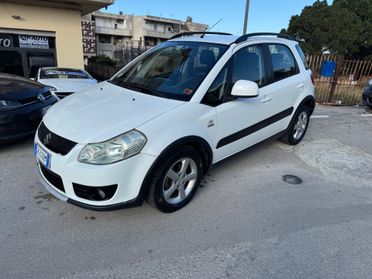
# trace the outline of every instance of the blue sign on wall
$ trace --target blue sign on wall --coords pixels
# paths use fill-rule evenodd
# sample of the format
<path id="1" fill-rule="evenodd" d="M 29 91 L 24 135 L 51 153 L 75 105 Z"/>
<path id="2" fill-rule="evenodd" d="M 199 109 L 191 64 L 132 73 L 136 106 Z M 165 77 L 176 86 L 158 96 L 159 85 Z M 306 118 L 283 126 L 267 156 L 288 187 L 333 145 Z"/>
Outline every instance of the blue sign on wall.
<path id="1" fill-rule="evenodd" d="M 321 70 L 321 75 L 324 77 L 333 77 L 336 67 L 336 62 L 334 61 L 329 61 L 327 60 L 323 62 Z"/>

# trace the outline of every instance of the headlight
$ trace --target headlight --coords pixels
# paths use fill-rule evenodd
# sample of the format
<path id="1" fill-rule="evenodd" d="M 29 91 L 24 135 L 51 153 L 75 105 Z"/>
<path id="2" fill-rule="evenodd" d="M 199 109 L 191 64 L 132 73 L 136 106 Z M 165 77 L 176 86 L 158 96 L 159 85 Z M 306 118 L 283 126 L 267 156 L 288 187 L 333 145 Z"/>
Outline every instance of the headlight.
<path id="1" fill-rule="evenodd" d="M 370 87 L 371 85 L 372 87 L 372 79 L 371 80 L 370 79 L 368 83 Z"/>
<path id="2" fill-rule="evenodd" d="M 4 100 L 0 100 L 0 111 L 11 110 L 13 110 L 18 108 L 22 106 L 22 104 L 16 101 Z"/>
<path id="3" fill-rule="evenodd" d="M 80 153 L 78 157 L 78 161 L 84 163 L 101 165 L 114 163 L 123 160 L 127 159 L 137 154 L 141 151 L 147 140 L 145 136 L 140 132 L 136 130 L 132 130 L 109 140 L 101 143 L 97 143 L 89 144 L 84 147 Z"/>

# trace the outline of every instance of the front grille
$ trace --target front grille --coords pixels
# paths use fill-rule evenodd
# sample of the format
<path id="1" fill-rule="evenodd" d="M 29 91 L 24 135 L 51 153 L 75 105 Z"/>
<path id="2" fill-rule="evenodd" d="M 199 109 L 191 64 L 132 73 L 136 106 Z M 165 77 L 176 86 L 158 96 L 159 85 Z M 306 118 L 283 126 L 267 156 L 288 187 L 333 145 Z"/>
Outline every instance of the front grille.
<path id="1" fill-rule="evenodd" d="M 37 94 L 36 96 L 35 96 L 18 101 L 23 105 L 27 105 L 32 104 L 37 102 L 41 102 L 38 98 Z M 42 94 L 44 96 L 45 100 L 51 97 L 52 96 L 50 91 L 46 92 Z"/>
<path id="2" fill-rule="evenodd" d="M 41 163 L 39 163 L 41 171 L 46 180 L 52 185 L 59 190 L 63 192 L 65 192 L 64 186 L 61 177 L 48 169 Z"/>
<path id="3" fill-rule="evenodd" d="M 39 139 L 44 145 L 46 147 L 50 150 L 54 152 L 59 154 L 64 155 L 68 154 L 77 143 L 74 142 L 59 136 L 48 129 L 42 121 L 38 130 L 38 135 Z"/>

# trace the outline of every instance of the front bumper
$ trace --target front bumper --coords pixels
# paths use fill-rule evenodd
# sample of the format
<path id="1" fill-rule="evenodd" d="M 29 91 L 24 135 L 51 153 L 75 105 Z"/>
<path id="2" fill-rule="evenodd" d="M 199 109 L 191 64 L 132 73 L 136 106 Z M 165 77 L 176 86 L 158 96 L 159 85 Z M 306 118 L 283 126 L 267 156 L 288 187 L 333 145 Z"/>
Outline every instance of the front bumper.
<path id="1" fill-rule="evenodd" d="M 46 178 L 41 169 L 41 163 L 36 158 L 37 164 L 37 171 L 39 179 L 43 186 L 53 195 L 60 200 L 85 208 L 93 210 L 111 210 L 139 205 L 143 202 L 139 199 L 142 183 L 148 171 L 157 157 L 141 153 L 124 161 L 108 165 L 92 165 L 81 163 L 77 161 L 78 154 L 84 145 L 78 144 L 65 156 L 53 152 L 49 150 L 41 143 L 36 134 L 35 143 L 48 152 L 51 156 L 51 161 L 49 170 L 60 177 L 63 183 L 63 188 L 53 185 L 53 180 Z M 74 185 L 78 184 L 85 185 L 94 188 L 115 184 L 117 188 L 113 196 L 109 200 L 98 201 L 82 198 L 76 195 Z"/>
<path id="2" fill-rule="evenodd" d="M 5 142 L 13 140 L 27 136 L 33 134 L 36 130 L 42 119 L 45 112 L 45 107 L 49 107 L 57 102 L 57 98 L 52 97 L 43 102 L 38 102 L 30 105 L 26 105 L 18 109 L 13 110 L 9 111 L 4 111 L 0 113 L 0 141 Z"/>

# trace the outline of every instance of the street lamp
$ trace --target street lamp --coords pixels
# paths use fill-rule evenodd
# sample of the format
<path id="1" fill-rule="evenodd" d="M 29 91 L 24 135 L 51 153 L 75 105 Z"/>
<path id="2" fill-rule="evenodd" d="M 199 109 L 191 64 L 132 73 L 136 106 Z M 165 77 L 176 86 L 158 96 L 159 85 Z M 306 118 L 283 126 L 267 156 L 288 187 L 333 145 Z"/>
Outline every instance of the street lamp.
<path id="1" fill-rule="evenodd" d="M 244 22 L 243 35 L 246 34 L 247 34 L 247 28 L 248 18 L 249 10 L 250 0 L 246 0 L 246 4 L 245 15 Z"/>

